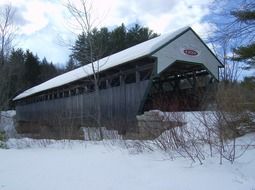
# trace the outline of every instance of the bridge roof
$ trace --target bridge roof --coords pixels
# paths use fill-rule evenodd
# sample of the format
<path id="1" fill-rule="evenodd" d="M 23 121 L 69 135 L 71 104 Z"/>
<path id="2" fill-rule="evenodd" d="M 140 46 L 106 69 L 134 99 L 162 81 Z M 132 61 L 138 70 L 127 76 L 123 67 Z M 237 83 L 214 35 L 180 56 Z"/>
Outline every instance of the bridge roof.
<path id="1" fill-rule="evenodd" d="M 89 76 L 93 74 L 92 64 L 94 64 L 94 67 L 97 73 L 125 63 L 147 56 L 153 56 L 157 57 L 157 52 L 164 47 L 177 39 L 189 31 L 195 32 L 189 27 L 184 27 L 171 33 L 162 35 L 129 48 L 119 52 L 111 55 L 89 64 L 78 68 L 58 76 L 51 79 L 45 82 L 31 88 L 23 92 L 14 98 L 13 101 L 17 100 L 22 99 L 40 92 L 62 86 L 69 83 L 76 81 Z M 217 63 L 217 68 L 222 66 L 220 62 L 203 42 L 200 40 L 207 48 L 209 52 L 213 55 Z"/>

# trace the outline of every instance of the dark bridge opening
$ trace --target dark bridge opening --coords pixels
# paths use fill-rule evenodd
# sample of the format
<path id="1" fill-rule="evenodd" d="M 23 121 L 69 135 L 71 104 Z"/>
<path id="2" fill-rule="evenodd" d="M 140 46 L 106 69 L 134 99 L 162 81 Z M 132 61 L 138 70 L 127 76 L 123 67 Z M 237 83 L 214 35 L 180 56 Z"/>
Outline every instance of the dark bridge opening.
<path id="1" fill-rule="evenodd" d="M 202 109 L 206 102 L 206 97 L 209 91 L 212 87 L 215 80 L 213 76 L 208 72 L 202 64 L 193 63 L 185 62 L 181 62 L 177 61 L 164 71 L 164 72 L 152 79 L 151 87 L 150 88 L 142 112 L 157 109 L 163 111 L 188 111 Z"/>

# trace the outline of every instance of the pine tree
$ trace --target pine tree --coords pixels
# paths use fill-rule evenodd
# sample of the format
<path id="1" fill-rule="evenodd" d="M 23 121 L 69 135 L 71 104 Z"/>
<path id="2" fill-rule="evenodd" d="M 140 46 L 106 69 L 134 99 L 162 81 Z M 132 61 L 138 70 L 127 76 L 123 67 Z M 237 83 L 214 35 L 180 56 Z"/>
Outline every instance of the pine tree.
<path id="1" fill-rule="evenodd" d="M 230 4 L 228 9 L 220 15 L 220 17 L 215 16 L 217 19 L 216 24 L 218 29 L 214 37 L 215 41 L 220 42 L 222 45 L 227 43 L 232 44 L 232 49 L 235 56 L 233 56 L 232 60 L 237 61 L 243 62 L 247 64 L 243 69 L 250 69 L 255 67 L 255 5 L 254 0 L 241 0 L 241 1 L 233 4 L 229 1 Z"/>
<path id="2" fill-rule="evenodd" d="M 13 49 L 10 54 L 9 58 L 6 60 L 6 64 L 2 66 L 2 71 L 0 75 L 0 93 L 1 91 L 0 98 L 0 109 L 8 109 L 10 105 L 12 99 L 18 91 L 21 91 L 25 86 L 22 78 L 24 75 L 24 54 L 23 50 L 19 49 L 15 50 Z"/>
<path id="3" fill-rule="evenodd" d="M 134 26 L 127 30 L 126 25 L 122 24 L 111 31 L 104 27 L 99 30 L 96 28 L 93 29 L 91 33 L 91 37 L 93 53 L 92 57 L 94 61 L 118 52 L 125 49 L 137 44 L 158 36 L 158 35 L 148 28 L 140 26 L 139 24 L 135 24 Z M 88 37 L 83 33 L 78 36 L 75 44 L 72 48 L 72 57 L 79 62 L 80 65 L 85 65 L 91 63 L 90 49 L 88 41 Z"/>
<path id="4" fill-rule="evenodd" d="M 247 63 L 247 66 L 243 68 L 248 70 L 255 67 L 255 44 L 254 42 L 251 44 L 249 44 L 245 46 L 241 46 L 237 48 L 234 49 L 234 53 L 236 54 L 236 57 L 233 58 L 234 60 L 239 61 L 243 61 Z"/>
<path id="5" fill-rule="evenodd" d="M 109 42 L 110 44 L 109 38 L 110 40 L 110 34 L 107 28 L 102 28 L 99 30 L 95 28 L 94 28 L 91 33 L 91 38 L 93 53 L 92 57 L 94 62 L 95 61 L 109 55 L 111 51 L 109 48 L 110 47 Z M 81 65 L 85 65 L 91 62 L 90 49 L 88 38 L 88 36 L 83 33 L 79 35 L 78 34 L 78 38 L 75 43 L 75 44 L 72 48 L 72 53 L 71 57 L 77 60 L 80 64 Z"/>
<path id="6" fill-rule="evenodd" d="M 52 62 L 50 64 L 45 57 L 44 57 L 39 66 L 40 71 L 40 75 L 38 76 L 38 80 L 40 83 L 50 79 L 54 77 L 58 74 L 57 71 L 56 67 L 54 66 Z"/>
<path id="7" fill-rule="evenodd" d="M 121 26 L 117 27 L 111 32 L 110 37 L 111 50 L 111 54 L 118 52 L 126 48 L 126 44 L 127 42 L 126 38 L 127 34 L 126 28 L 124 24 L 121 24 Z"/>
<path id="8" fill-rule="evenodd" d="M 40 68 L 39 64 L 40 64 L 38 57 L 33 54 L 33 53 L 28 50 L 27 50 L 25 54 L 25 64 L 24 62 L 25 70 L 24 77 L 25 83 L 27 87 L 31 87 L 39 83 Z"/>
<path id="9" fill-rule="evenodd" d="M 128 47 L 130 47 L 134 45 L 138 44 L 147 40 L 159 36 L 155 33 L 153 33 L 153 31 L 146 27 L 143 27 L 138 24 L 136 24 L 128 30 L 127 37 L 127 41 Z"/>
<path id="10" fill-rule="evenodd" d="M 69 56 L 69 59 L 66 65 L 65 70 L 66 71 L 70 71 L 78 67 L 78 65 L 76 64 L 74 59 L 73 56 Z"/>
<path id="11" fill-rule="evenodd" d="M 243 24 L 242 30 L 245 31 L 245 28 L 253 27 L 251 28 L 255 29 L 255 3 L 251 3 L 253 4 L 246 5 L 244 9 L 239 10 L 231 12 L 231 14 L 237 19 L 235 20 L 239 22 L 242 24 Z M 247 44 L 236 48 L 234 50 L 236 56 L 234 59 L 238 61 L 245 61 L 248 65 L 249 66 L 245 68 L 248 69 L 249 69 L 255 66 L 255 43 L 254 39 Z M 255 31 L 252 32 L 253 37 L 255 36 Z"/>
<path id="12" fill-rule="evenodd" d="M 9 89 L 9 94 L 8 96 L 10 97 L 15 96 L 13 95 L 19 91 L 22 91 L 25 87 L 24 81 L 23 78 L 25 69 L 24 67 L 25 59 L 25 55 L 23 50 L 21 49 L 14 50 L 14 48 L 11 52 L 11 53 L 8 60 L 8 64 L 10 71 L 11 75 L 9 75 L 9 79 L 8 80 L 10 84 Z"/>

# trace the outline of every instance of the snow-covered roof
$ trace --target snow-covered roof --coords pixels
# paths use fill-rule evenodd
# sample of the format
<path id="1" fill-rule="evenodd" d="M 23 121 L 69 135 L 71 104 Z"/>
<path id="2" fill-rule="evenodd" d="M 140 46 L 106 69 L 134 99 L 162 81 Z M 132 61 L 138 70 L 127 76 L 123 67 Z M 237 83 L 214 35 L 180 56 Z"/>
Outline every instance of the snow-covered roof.
<path id="1" fill-rule="evenodd" d="M 172 40 L 176 38 L 187 31 L 192 30 L 190 27 L 184 27 L 171 33 L 162 35 L 129 48 L 94 62 L 95 67 L 99 66 L 99 71 L 103 71 L 110 68 L 145 56 L 150 55 L 154 53 Z M 93 74 L 92 63 L 87 65 L 83 66 L 71 71 L 58 76 L 38 85 L 31 88 L 16 96 L 13 100 L 18 100 L 32 95 L 40 92 L 58 87 L 78 80 Z"/>
<path id="2" fill-rule="evenodd" d="M 114 54 L 99 60 L 94 63 L 95 66 L 98 65 L 100 66 L 99 70 L 102 71 L 110 68 L 136 59 L 150 54 L 157 49 L 175 37 L 189 28 L 190 27 L 184 27 L 172 33 L 163 35 L 144 42 Z M 53 78 L 45 82 L 31 88 L 23 92 L 14 98 L 13 100 L 18 100 L 37 93 L 43 91 L 61 86 L 69 83 L 83 78 L 93 74 L 92 65 L 88 63 L 88 65 L 83 66 Z"/>

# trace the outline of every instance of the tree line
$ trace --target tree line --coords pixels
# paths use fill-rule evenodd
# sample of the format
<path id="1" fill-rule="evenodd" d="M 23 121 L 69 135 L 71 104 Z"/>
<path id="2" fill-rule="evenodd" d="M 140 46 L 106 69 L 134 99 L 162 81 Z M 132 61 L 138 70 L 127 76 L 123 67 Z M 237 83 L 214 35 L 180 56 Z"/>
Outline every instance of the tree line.
<path id="1" fill-rule="evenodd" d="M 159 35 L 148 28 L 136 24 L 129 28 L 122 24 L 111 30 L 105 27 L 99 29 L 97 28 L 93 28 L 90 38 L 92 39 L 93 55 L 90 54 L 90 47 L 88 43 L 88 35 L 81 33 L 77 38 L 72 48 L 72 53 L 66 64 L 61 68 L 50 62 L 45 57 L 41 60 L 34 53 L 29 50 L 24 51 L 20 48 L 14 49 L 7 51 L 9 47 L 3 46 L 0 48 L 2 53 L 0 57 L 1 64 L 0 65 L 0 109 L 9 109 L 13 107 L 12 102 L 13 97 L 14 97 L 23 91 L 50 79 L 58 75 L 94 61 L 117 52 L 142 42 L 155 37 Z M 11 44 L 9 41 L 7 45 Z M 10 10 L 9 6 L 7 10 Z"/>
<path id="2" fill-rule="evenodd" d="M 18 48 L 19 49 L 13 49 L 10 53 L 8 57 L 4 60 L 4 64 L 0 66 L 0 90 L 1 94 L 0 98 L 0 104 L 2 109 L 8 109 L 11 105 L 11 101 L 14 96 L 23 91 L 33 86 L 43 82 L 62 73 L 64 70 L 57 67 L 51 62 L 48 62 L 46 58 L 40 60 L 37 55 L 36 55 L 29 50 L 24 51 Z"/>
<path id="3" fill-rule="evenodd" d="M 42 61 L 29 50 L 25 51 L 21 49 L 12 49 L 12 41 L 15 35 L 15 27 L 13 23 L 13 17 L 15 12 L 10 5 L 9 5 L 0 10 L 0 35 L 1 39 L 0 54 L 0 109 L 4 108 L 7 109 L 9 105 L 9 101 L 14 96 L 20 92 L 60 74 L 69 71 L 78 67 L 92 62 L 125 49 L 142 42 L 159 36 L 150 29 L 137 24 L 128 27 L 122 24 L 112 29 L 106 27 L 98 28 L 94 28 L 89 32 L 83 32 L 79 35 L 71 48 L 72 52 L 64 68 L 58 68 L 52 62 L 48 62 L 45 57 Z M 242 62 L 247 64 L 241 68 L 248 69 L 254 68 L 254 55 L 255 7 L 254 1 L 248 0 L 244 0 L 241 7 L 236 5 L 233 9 L 225 10 L 224 18 L 227 14 L 228 19 L 225 19 L 226 23 L 216 23 L 217 29 L 213 36 L 211 41 L 216 47 L 220 47 L 216 52 L 226 66 L 223 73 L 222 78 L 225 81 L 237 81 L 237 70 L 239 71 L 240 67 L 237 63 Z M 255 78 L 253 75 L 245 78 L 244 83 L 248 83 L 243 86 L 253 86 Z M 228 56 L 231 51 L 233 56 Z M 222 14 L 217 16 L 221 18 Z M 223 19 L 217 19 L 222 21 Z M 217 5 L 217 0 L 215 1 Z"/>
<path id="4" fill-rule="evenodd" d="M 152 30 L 147 27 L 144 27 L 138 24 L 134 24 L 132 27 L 127 27 L 122 23 L 121 25 L 116 27 L 112 30 L 108 29 L 107 27 L 103 27 L 99 29 L 97 28 L 93 28 L 92 31 L 88 33 L 82 32 L 77 38 L 74 45 L 71 47 L 72 53 L 69 60 L 66 67 L 70 70 L 79 66 L 85 65 L 102 58 L 113 54 L 125 49 L 158 36 L 158 34 L 153 32 Z M 91 53 L 91 48 L 93 50 Z"/>

